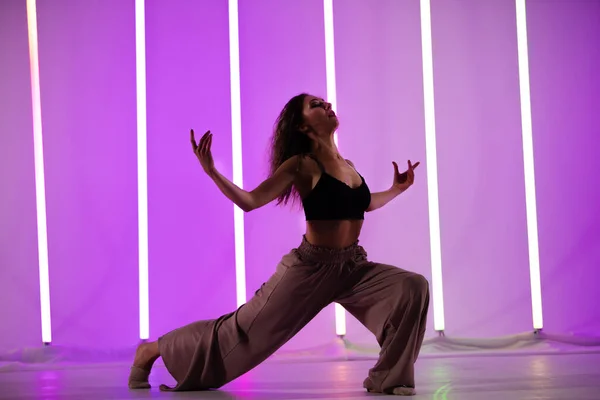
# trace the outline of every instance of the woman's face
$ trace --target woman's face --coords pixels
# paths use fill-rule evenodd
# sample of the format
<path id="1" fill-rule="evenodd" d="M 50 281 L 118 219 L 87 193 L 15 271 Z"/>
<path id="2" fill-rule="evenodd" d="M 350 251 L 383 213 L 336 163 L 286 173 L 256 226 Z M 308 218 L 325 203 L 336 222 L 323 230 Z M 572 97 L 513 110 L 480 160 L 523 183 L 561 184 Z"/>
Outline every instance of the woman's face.
<path id="1" fill-rule="evenodd" d="M 311 132 L 316 135 L 319 136 L 331 135 L 335 131 L 339 124 L 339 122 L 335 113 L 331 108 L 331 104 L 326 102 L 321 98 L 311 95 L 305 96 L 303 107 L 303 113 L 304 121 L 303 126 L 308 134 Z"/>

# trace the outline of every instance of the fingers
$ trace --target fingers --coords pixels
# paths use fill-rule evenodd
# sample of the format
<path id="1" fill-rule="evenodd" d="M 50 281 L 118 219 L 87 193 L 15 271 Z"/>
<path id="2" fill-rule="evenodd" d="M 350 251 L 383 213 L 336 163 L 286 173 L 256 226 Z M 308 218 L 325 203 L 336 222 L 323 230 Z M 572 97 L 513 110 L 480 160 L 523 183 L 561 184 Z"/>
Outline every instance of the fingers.
<path id="1" fill-rule="evenodd" d="M 405 183 L 409 185 L 409 186 L 413 184 L 415 175 L 414 171 L 419 164 L 420 166 L 420 162 L 415 162 L 414 166 L 410 160 L 407 161 L 408 166 L 407 170 L 401 174 L 399 172 L 396 162 L 392 161 L 392 162 L 394 166 L 396 176 L 398 177 L 399 183 Z"/>
<path id="2" fill-rule="evenodd" d="M 197 155 L 199 155 L 203 148 L 210 133 L 210 131 L 207 131 L 201 138 L 197 145 L 196 146 L 193 129 L 192 131 L 191 129 L 191 136 L 192 144 L 194 151 Z"/>
<path id="3" fill-rule="evenodd" d="M 417 166 L 421 163 L 419 162 L 415 162 L 417 163 L 413 164 L 412 163 L 409 159 L 408 161 L 408 167 L 409 169 L 413 169 L 413 170 L 417 168 Z"/>
<path id="4" fill-rule="evenodd" d="M 211 131 L 207 131 L 201 140 L 199 152 L 200 153 L 198 154 L 203 156 L 209 153 L 212 141 L 212 133 L 209 132 Z"/>
<path id="5" fill-rule="evenodd" d="M 192 146 L 192 147 L 194 151 L 195 152 L 198 146 L 197 146 L 194 135 L 194 131 L 192 128 L 190 131 L 190 138 Z"/>
<path id="6" fill-rule="evenodd" d="M 407 180 L 410 185 L 411 183 L 411 186 L 414 182 L 414 178 L 415 174 L 414 173 L 414 169 L 421 163 L 419 162 L 418 162 L 413 165 L 411 161 L 409 159 L 408 161 Z"/>
<path id="7" fill-rule="evenodd" d="M 407 172 L 400 173 L 396 162 L 392 161 L 394 167 L 395 173 L 395 177 L 394 179 L 396 183 L 403 184 L 406 182 L 407 178 Z"/>
<path id="8" fill-rule="evenodd" d="M 411 161 L 409 159 L 408 161 L 408 181 L 412 184 L 414 181 L 414 171 L 418 166 L 420 163 L 421 162 L 417 162 L 413 165 Z"/>
<path id="9" fill-rule="evenodd" d="M 191 140 L 193 150 L 195 154 L 200 160 L 207 155 L 211 153 L 210 152 L 212 141 L 212 134 L 209 129 L 203 136 L 197 145 L 196 142 L 193 128 L 190 131 L 190 142 Z"/>
<path id="10" fill-rule="evenodd" d="M 207 154 L 210 153 L 211 149 L 212 141 L 213 136 L 211 132 L 207 140 L 207 143 L 204 150 L 206 152 L 203 154 Z"/>

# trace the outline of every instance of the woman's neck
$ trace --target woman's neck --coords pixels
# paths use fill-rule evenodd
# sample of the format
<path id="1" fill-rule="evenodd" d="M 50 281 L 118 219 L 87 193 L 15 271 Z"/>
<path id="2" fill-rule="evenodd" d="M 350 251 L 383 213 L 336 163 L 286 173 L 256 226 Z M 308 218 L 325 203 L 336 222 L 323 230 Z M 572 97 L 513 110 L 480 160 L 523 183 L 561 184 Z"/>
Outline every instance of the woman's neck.
<path id="1" fill-rule="evenodd" d="M 317 139 L 312 142 L 311 151 L 312 153 L 322 159 L 343 159 L 336 145 L 332 134 L 328 140 L 321 140 Z"/>

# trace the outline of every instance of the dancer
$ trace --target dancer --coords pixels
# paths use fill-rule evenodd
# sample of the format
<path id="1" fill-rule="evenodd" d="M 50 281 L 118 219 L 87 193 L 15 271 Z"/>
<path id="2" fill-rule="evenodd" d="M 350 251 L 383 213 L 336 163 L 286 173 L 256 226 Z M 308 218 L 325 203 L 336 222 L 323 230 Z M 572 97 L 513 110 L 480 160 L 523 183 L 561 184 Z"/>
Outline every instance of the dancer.
<path id="1" fill-rule="evenodd" d="M 338 126 L 338 120 L 329 103 L 313 95 L 301 94 L 292 98 L 278 116 L 272 141 L 270 176 L 252 191 L 246 191 L 236 186 L 216 170 L 211 153 L 212 132 L 206 132 L 197 145 L 192 129 L 191 141 L 194 152 L 203 168 L 224 195 L 246 212 L 256 209 L 276 200 L 278 205 L 300 200 L 306 216 L 306 232 L 298 247 L 283 256 L 274 273 L 247 303 L 231 313 L 216 319 L 195 322 L 167 333 L 154 342 L 141 344 L 137 349 L 129 381 L 129 388 L 150 388 L 148 377 L 154 361 L 161 356 L 167 369 L 177 382 L 175 387 L 161 386 L 161 390 L 183 391 L 216 389 L 256 367 L 290 339 L 325 307 L 333 302 L 339 303 L 375 335 L 381 348 L 380 357 L 362 384 L 370 392 L 400 395 L 415 395 L 414 367 L 424 336 L 429 300 L 428 282 L 423 276 L 392 266 L 368 261 L 366 251 L 357 243 L 366 212 L 379 209 L 410 187 L 414 181 L 414 169 L 420 164 L 408 162 L 408 170 L 401 174 L 395 161 L 392 186 L 386 191 L 371 193 L 364 179 L 355 169 L 353 164 L 341 156 L 334 141 L 333 135 Z"/>

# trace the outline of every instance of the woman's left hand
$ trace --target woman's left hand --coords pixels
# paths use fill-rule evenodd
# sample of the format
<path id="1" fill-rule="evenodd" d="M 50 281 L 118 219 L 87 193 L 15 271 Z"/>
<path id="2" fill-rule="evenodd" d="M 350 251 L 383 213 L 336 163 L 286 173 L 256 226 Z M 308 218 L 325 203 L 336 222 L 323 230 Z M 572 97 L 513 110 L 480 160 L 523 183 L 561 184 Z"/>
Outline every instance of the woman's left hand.
<path id="1" fill-rule="evenodd" d="M 414 182 L 414 171 L 420 163 L 419 161 L 413 165 L 409 159 L 408 162 L 408 168 L 405 172 L 401 173 L 399 172 L 397 163 L 392 161 L 394 168 L 394 177 L 393 186 L 401 191 L 407 190 Z"/>

